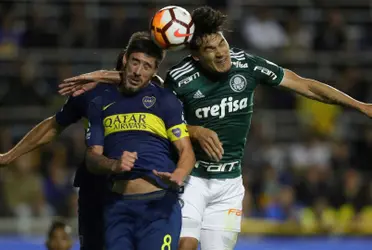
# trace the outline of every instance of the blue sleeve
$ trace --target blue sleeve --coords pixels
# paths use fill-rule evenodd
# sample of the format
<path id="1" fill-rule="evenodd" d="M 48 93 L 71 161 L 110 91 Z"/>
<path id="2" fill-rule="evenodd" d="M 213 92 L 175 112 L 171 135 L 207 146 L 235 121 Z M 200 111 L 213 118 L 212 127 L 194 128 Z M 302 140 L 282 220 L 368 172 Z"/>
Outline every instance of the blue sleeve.
<path id="1" fill-rule="evenodd" d="M 66 101 L 61 110 L 56 113 L 56 119 L 57 123 L 61 126 L 66 127 L 80 120 L 83 116 L 80 105 L 81 105 L 81 98 L 79 97 L 69 97 Z"/>
<path id="2" fill-rule="evenodd" d="M 167 92 L 164 98 L 161 100 L 163 105 L 163 119 L 167 132 L 168 137 L 172 142 L 183 138 L 189 136 L 185 121 L 184 120 L 184 116 L 182 104 L 180 100 L 176 96 L 170 92 Z"/>
<path id="3" fill-rule="evenodd" d="M 97 97 L 91 101 L 89 105 L 87 119 L 88 117 L 88 127 L 86 133 L 86 143 L 88 147 L 97 145 L 102 146 L 104 145 L 104 137 L 103 116 L 102 108 L 103 103 L 101 97 Z"/>

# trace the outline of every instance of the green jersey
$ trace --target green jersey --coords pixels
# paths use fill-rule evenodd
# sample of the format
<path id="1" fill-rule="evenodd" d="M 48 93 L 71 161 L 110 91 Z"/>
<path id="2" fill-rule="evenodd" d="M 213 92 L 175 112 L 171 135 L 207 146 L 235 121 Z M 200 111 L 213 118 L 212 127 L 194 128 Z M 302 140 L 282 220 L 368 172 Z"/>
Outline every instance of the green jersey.
<path id="1" fill-rule="evenodd" d="M 253 102 L 254 90 L 258 84 L 264 84 L 272 86 L 276 86 L 280 84 L 284 74 L 283 69 L 275 64 L 262 58 L 245 53 L 243 50 L 232 48 L 230 52 L 232 67 L 226 74 L 215 75 L 211 75 L 201 68 L 198 62 L 194 60 L 191 56 L 187 57 L 168 71 L 165 84 L 170 87 L 182 102 L 184 107 L 185 119 L 188 124 L 201 126 L 215 131 L 218 135 L 220 140 L 223 144 L 224 152 L 223 159 L 217 163 L 212 161 L 201 148 L 198 143 L 194 143 L 194 151 L 196 155 L 197 163 L 191 175 L 207 178 L 235 178 L 241 175 L 241 160 L 243 155 L 247 134 L 249 130 L 253 111 Z"/>

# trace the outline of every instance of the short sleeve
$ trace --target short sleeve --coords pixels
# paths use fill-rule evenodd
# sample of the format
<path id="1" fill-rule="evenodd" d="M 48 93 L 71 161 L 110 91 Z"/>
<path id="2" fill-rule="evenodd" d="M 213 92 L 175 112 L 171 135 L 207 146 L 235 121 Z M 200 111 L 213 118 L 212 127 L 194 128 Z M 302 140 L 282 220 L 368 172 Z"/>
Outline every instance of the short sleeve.
<path id="1" fill-rule="evenodd" d="M 57 123 L 61 126 L 66 127 L 80 120 L 83 116 L 80 106 L 82 101 L 80 96 L 78 97 L 74 97 L 70 96 L 62 107 L 61 110 L 56 113 L 56 119 Z"/>
<path id="2" fill-rule="evenodd" d="M 104 144 L 104 137 L 103 116 L 103 110 L 102 112 L 103 104 L 102 97 L 97 97 L 92 100 L 89 104 L 87 115 L 88 121 L 88 127 L 86 133 L 86 143 L 88 147 L 98 145 L 103 146 Z"/>
<path id="3" fill-rule="evenodd" d="M 163 119 L 167 132 L 168 139 L 171 141 L 176 141 L 185 137 L 189 136 L 186 124 L 184 120 L 183 108 L 181 102 L 175 95 L 170 92 L 167 92 L 164 99 L 163 98 L 164 105 L 162 105 L 163 111 Z"/>
<path id="4" fill-rule="evenodd" d="M 279 66 L 274 63 L 267 60 L 263 58 L 257 56 L 247 55 L 251 62 L 252 60 L 253 62 L 253 73 L 254 77 L 260 82 L 258 83 L 271 86 L 278 86 L 281 82 L 283 78 L 284 74 L 284 72 L 283 68 Z"/>

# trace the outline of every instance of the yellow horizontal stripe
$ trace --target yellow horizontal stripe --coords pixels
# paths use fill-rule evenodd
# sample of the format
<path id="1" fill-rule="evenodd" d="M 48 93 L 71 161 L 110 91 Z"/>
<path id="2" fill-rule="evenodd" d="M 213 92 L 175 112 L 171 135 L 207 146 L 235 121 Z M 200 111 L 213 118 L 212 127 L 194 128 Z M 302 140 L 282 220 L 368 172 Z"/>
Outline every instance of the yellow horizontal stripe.
<path id="1" fill-rule="evenodd" d="M 115 133 L 119 132 L 132 131 L 144 131 L 152 133 L 164 138 L 167 139 L 167 133 L 164 122 L 161 118 L 153 114 L 149 113 L 129 113 L 127 114 L 118 114 L 109 116 L 103 119 L 103 124 L 104 128 L 105 136 Z"/>
<path id="2" fill-rule="evenodd" d="M 170 141 L 176 141 L 188 136 L 190 136 L 189 135 L 186 124 L 182 123 L 174 126 L 167 130 L 167 134 Z"/>

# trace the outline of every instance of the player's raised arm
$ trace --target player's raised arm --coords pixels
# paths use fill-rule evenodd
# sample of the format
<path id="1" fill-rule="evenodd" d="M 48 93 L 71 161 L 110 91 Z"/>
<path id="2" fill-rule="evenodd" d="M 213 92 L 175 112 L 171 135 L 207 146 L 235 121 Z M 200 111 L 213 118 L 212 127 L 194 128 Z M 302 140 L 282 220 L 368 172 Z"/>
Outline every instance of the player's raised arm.
<path id="1" fill-rule="evenodd" d="M 372 105 L 362 102 L 356 100 L 339 90 L 319 81 L 311 79 L 301 77 L 290 70 L 284 69 L 284 76 L 280 84 L 280 86 L 293 91 L 306 97 L 312 99 L 325 103 L 331 104 L 335 104 L 353 108 L 360 111 L 370 117 L 372 117 Z"/>
<path id="2" fill-rule="evenodd" d="M 319 81 L 301 77 L 288 69 L 284 69 L 269 61 L 256 56 L 247 55 L 249 59 L 253 62 L 253 73 L 260 82 L 267 85 L 278 86 L 288 89 L 306 97 L 321 102 L 331 104 L 335 104 L 353 108 L 358 110 L 370 117 L 372 117 L 372 105 L 358 101 L 339 90 Z"/>
<path id="3" fill-rule="evenodd" d="M 77 98 L 70 97 L 66 102 L 59 112 L 55 115 L 48 118 L 44 120 L 31 129 L 14 147 L 4 154 L 0 154 L 0 166 L 4 166 L 9 164 L 16 159 L 25 154 L 50 142 L 56 138 L 64 129 L 66 127 L 78 121 L 81 117 L 81 113 L 77 110 L 76 105 L 80 100 Z"/>
<path id="4" fill-rule="evenodd" d="M 59 85 L 60 90 L 58 91 L 62 95 L 70 95 L 77 96 L 82 94 L 96 87 L 98 83 L 103 83 L 107 84 L 118 85 L 121 80 L 120 71 L 110 70 L 112 71 L 106 70 L 97 70 L 99 71 L 94 71 L 77 76 L 66 79 Z"/>
<path id="5" fill-rule="evenodd" d="M 57 122 L 55 116 L 51 116 L 38 124 L 29 131 L 14 147 L 4 154 L 0 154 L 0 167 L 6 166 L 21 156 L 41 146 L 50 142 L 55 139 L 63 128 Z"/>

